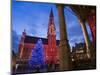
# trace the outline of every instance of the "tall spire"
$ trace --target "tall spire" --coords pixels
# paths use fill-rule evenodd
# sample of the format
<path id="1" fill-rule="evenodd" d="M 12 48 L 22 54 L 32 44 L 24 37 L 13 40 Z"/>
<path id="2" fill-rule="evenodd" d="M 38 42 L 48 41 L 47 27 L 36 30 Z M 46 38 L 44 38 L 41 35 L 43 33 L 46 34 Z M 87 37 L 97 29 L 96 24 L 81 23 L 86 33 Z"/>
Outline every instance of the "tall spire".
<path id="1" fill-rule="evenodd" d="M 47 35 L 50 35 L 48 34 L 52 35 L 52 34 L 56 35 L 55 32 L 56 34 L 55 30 L 54 19 L 54 18 L 52 9 L 51 9 L 49 18 L 48 31 Z"/>
<path id="2" fill-rule="evenodd" d="M 49 25 L 55 24 L 54 23 L 54 19 L 53 10 L 51 8 L 49 19 Z"/>
<path id="3" fill-rule="evenodd" d="M 53 14 L 53 12 L 51 8 L 50 17 L 54 17 Z"/>
<path id="4" fill-rule="evenodd" d="M 56 31 L 54 22 L 54 18 L 52 9 L 51 9 L 49 17 L 48 30 L 47 36 L 48 40 L 48 54 L 47 54 L 49 61 L 48 59 L 48 63 L 54 62 L 53 63 L 54 65 L 55 61 L 57 61 L 57 60 L 56 56 L 57 58 L 57 52 L 56 39 Z"/>

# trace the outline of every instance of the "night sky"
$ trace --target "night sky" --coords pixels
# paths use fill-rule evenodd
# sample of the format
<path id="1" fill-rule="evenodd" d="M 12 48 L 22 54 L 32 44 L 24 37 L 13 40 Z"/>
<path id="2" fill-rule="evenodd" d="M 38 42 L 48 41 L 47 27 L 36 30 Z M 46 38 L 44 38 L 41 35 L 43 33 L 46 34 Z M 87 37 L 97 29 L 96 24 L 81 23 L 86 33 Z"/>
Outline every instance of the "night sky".
<path id="1" fill-rule="evenodd" d="M 55 25 L 56 29 L 56 39 L 60 39 L 59 26 L 58 10 L 57 9 L 55 4 L 44 3 L 28 2 L 23 2 L 13 1 L 12 4 L 12 48 L 16 54 L 18 51 L 18 46 L 22 33 L 24 30 L 25 28 L 26 30 L 27 35 L 40 37 L 47 38 L 47 34 L 48 26 L 49 17 L 51 9 L 53 10 L 54 18 Z M 76 45 L 74 44 L 76 43 L 84 42 L 84 39 L 81 27 L 76 16 L 75 15 L 75 14 L 67 5 L 64 10 L 65 14 L 66 25 L 68 37 L 69 43 L 71 47 Z M 87 26 L 88 32 L 91 39 L 92 41 L 91 33 L 87 23 L 86 22 Z"/>

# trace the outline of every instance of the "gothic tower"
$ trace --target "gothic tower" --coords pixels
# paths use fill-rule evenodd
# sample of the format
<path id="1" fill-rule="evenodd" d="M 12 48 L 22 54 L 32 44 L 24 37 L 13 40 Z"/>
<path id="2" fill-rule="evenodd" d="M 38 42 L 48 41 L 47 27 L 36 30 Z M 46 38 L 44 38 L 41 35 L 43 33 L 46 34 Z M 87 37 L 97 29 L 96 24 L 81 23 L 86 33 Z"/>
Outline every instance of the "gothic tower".
<path id="1" fill-rule="evenodd" d="M 19 46 L 19 57 L 20 59 L 24 57 L 23 54 L 24 56 L 24 40 L 26 35 L 26 31 L 25 28 L 23 33 L 22 31 L 22 34 Z"/>
<path id="2" fill-rule="evenodd" d="M 51 10 L 49 18 L 48 30 L 47 34 L 48 42 L 48 53 L 49 61 L 48 61 L 51 65 L 53 63 L 54 65 L 57 61 L 57 52 L 56 39 L 56 31 L 54 21 L 53 11 Z"/>

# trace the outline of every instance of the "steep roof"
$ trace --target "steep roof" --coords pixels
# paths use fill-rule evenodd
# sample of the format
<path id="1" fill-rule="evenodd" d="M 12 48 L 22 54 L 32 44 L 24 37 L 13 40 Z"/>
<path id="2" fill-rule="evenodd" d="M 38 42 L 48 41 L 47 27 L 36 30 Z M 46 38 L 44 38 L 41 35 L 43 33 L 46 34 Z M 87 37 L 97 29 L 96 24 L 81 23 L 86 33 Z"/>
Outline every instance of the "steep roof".
<path id="1" fill-rule="evenodd" d="M 24 41 L 26 43 L 35 43 L 39 40 L 37 39 L 41 39 L 43 43 L 44 44 L 48 44 L 48 39 L 46 38 L 37 37 L 26 35 Z M 58 46 L 59 44 L 59 40 L 56 40 L 57 44 Z"/>

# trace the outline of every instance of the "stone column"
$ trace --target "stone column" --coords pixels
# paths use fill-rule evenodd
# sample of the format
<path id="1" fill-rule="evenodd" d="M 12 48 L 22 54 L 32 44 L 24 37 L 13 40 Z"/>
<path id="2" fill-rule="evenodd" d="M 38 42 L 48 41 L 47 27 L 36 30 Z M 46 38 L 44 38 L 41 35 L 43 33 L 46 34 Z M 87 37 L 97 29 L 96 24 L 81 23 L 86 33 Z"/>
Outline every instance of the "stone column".
<path id="1" fill-rule="evenodd" d="M 87 51 L 86 49 L 86 54 L 89 59 L 91 56 L 90 51 L 92 47 L 90 46 L 92 46 L 90 40 L 86 27 L 85 22 L 82 18 L 79 18 L 80 25 L 81 25 L 84 37 L 86 45 Z"/>
<path id="2" fill-rule="evenodd" d="M 66 30 L 66 27 L 64 15 L 64 6 L 59 4 L 57 5 L 58 9 L 59 18 L 60 32 L 60 49 L 59 53 L 60 63 L 60 70 L 70 70 L 71 66 L 70 67 L 71 63 L 70 52 L 70 47 L 68 41 Z"/>
<path id="3" fill-rule="evenodd" d="M 73 6 L 70 6 L 72 10 L 76 13 L 77 16 L 82 29 L 85 41 L 87 50 L 86 49 L 86 54 L 89 59 L 91 55 L 90 56 L 90 51 L 92 48 L 92 47 L 88 33 L 86 27 L 85 22 L 87 18 L 87 14 L 89 10 L 90 9 L 88 9 L 84 7 L 84 8 L 80 6 L 75 6 L 77 7 Z"/>

